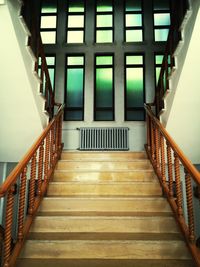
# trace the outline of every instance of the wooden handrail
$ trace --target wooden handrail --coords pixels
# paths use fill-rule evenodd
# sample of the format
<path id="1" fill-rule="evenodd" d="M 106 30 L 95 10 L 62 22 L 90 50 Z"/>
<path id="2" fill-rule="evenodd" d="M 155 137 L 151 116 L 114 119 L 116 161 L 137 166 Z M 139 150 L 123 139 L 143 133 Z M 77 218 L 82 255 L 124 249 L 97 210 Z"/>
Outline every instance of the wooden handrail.
<path id="1" fill-rule="evenodd" d="M 39 206 L 48 186 L 49 181 L 54 170 L 57 162 L 60 157 L 62 149 L 62 142 L 61 138 L 62 134 L 62 121 L 64 105 L 61 105 L 58 110 L 56 115 L 42 133 L 23 158 L 13 170 L 0 188 L 0 197 L 7 199 L 5 206 L 5 220 L 3 246 L 3 267 L 9 267 L 13 266 L 20 252 L 33 220 Z M 16 211 L 17 213 L 18 222 L 12 219 Z M 16 199 L 19 203 L 18 207 L 14 209 L 14 203 Z M 17 228 L 15 235 L 15 237 L 12 237 L 12 229 L 14 229 Z M 25 207 L 26 199 L 26 195 L 28 195 L 28 208 Z M 12 240 L 15 239 L 14 246 L 12 248 Z"/>
<path id="2" fill-rule="evenodd" d="M 196 224 L 194 215 L 197 211 L 193 207 L 194 195 L 192 187 L 192 181 L 194 181 L 200 190 L 200 173 L 184 154 L 170 135 L 155 116 L 152 111 L 150 105 L 145 104 L 145 108 L 147 117 L 147 145 L 145 145 L 147 153 L 150 159 L 165 194 L 171 206 L 177 221 L 183 234 L 197 266 L 200 267 L 200 251 L 196 244 L 198 238 L 195 237 L 195 224 Z M 185 201 L 187 204 L 187 209 L 183 210 L 183 197 L 186 197 Z M 181 168 L 184 168 L 184 174 L 181 178 Z M 175 188 L 173 188 L 173 184 L 175 184 Z"/>

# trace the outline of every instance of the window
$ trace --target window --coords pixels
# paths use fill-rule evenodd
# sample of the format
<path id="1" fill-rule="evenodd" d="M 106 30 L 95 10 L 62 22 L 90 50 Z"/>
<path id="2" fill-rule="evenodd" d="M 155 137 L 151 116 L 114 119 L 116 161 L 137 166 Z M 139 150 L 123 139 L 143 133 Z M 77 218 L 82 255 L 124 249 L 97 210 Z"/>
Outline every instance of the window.
<path id="1" fill-rule="evenodd" d="M 160 75 L 160 72 L 163 60 L 164 55 L 162 54 L 156 54 L 155 57 L 155 72 L 156 84 L 157 87 L 159 79 Z M 164 89 L 165 92 L 167 89 L 166 78 L 168 74 L 170 73 L 171 69 L 170 56 L 168 56 L 168 73 L 167 75 L 166 71 L 164 72 L 163 79 L 163 84 L 162 82 Z"/>
<path id="2" fill-rule="evenodd" d="M 135 1 L 129 0 L 125 0 L 125 42 L 139 42 L 143 41 L 143 23 L 142 4 L 142 0 L 133 0 Z"/>
<path id="3" fill-rule="evenodd" d="M 53 90 L 54 90 L 55 84 L 55 56 L 53 55 L 50 55 L 46 56 L 46 61 L 48 68 L 51 84 Z M 42 85 L 41 92 L 42 93 L 44 94 L 45 90 L 45 79 L 44 75 L 43 78 L 41 74 L 42 63 L 41 58 L 39 58 L 38 63 L 38 74 L 42 81 L 43 81 Z"/>
<path id="4" fill-rule="evenodd" d="M 74 56 L 70 55 L 66 57 L 66 74 L 65 105 L 65 109 L 64 118 L 65 120 L 74 121 L 80 121 L 84 119 L 84 56 L 82 55 L 78 55 Z"/>
<path id="5" fill-rule="evenodd" d="M 125 55 L 125 120 L 128 121 L 141 121 L 145 119 L 144 116 L 144 106 L 143 108 L 145 96 L 144 81 L 144 57 L 143 55 L 133 54 L 127 54 L 129 55 Z"/>
<path id="6" fill-rule="evenodd" d="M 98 43 L 112 43 L 113 41 L 114 30 L 113 25 L 114 24 L 113 19 L 113 5 L 112 0 L 97 0 L 96 3 L 96 29 L 95 42 Z"/>
<path id="7" fill-rule="evenodd" d="M 42 0 L 41 5 L 41 11 L 40 30 L 41 36 L 43 44 L 55 44 L 56 42 L 56 36 L 57 18 L 57 1 L 55 0 Z"/>
<path id="8" fill-rule="evenodd" d="M 84 43 L 84 36 L 85 18 L 85 5 L 83 0 L 81 1 L 74 0 L 70 0 L 68 1 L 67 12 L 67 43 Z"/>
<path id="9" fill-rule="evenodd" d="M 159 41 L 167 41 L 169 31 L 170 23 L 170 5 L 169 0 L 165 0 L 161 1 L 157 0 L 154 0 L 154 12 L 153 16 L 154 24 L 154 39 L 156 42 Z"/>
<path id="10" fill-rule="evenodd" d="M 99 121 L 110 121 L 114 120 L 114 73 L 113 68 L 114 64 L 113 59 L 113 55 L 97 55 L 95 59 L 95 87 L 94 114 L 94 120 Z"/>

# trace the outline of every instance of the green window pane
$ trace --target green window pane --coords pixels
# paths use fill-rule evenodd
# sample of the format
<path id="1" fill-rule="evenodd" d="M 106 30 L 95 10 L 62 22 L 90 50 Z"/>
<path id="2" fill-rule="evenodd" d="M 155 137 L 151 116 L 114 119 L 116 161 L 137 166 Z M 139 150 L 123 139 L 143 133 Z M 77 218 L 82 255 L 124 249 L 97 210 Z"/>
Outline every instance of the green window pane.
<path id="1" fill-rule="evenodd" d="M 163 1 L 159 0 L 154 0 L 154 10 L 169 10 L 170 8 L 169 0 L 161 0 Z"/>
<path id="2" fill-rule="evenodd" d="M 66 103 L 67 107 L 82 107 L 83 105 L 83 69 L 81 68 L 77 69 L 73 68 L 73 69 L 68 68 L 67 71 L 67 89 L 66 87 L 67 92 L 67 96 Z"/>
<path id="3" fill-rule="evenodd" d="M 112 12 L 113 8 L 112 5 L 112 1 L 108 0 L 98 0 L 97 3 L 97 12 Z"/>
<path id="4" fill-rule="evenodd" d="M 158 64 L 162 64 L 163 59 L 163 55 L 156 55 L 155 57 L 156 61 L 155 59 L 156 65 Z"/>
<path id="5" fill-rule="evenodd" d="M 154 33 L 155 35 L 155 41 L 167 41 L 169 30 L 170 29 L 155 29 Z"/>
<path id="6" fill-rule="evenodd" d="M 112 43 L 113 41 L 113 34 L 112 30 L 97 30 L 96 33 L 96 42 L 99 43 Z"/>
<path id="7" fill-rule="evenodd" d="M 130 110 L 132 111 L 127 111 L 126 114 L 126 120 L 129 121 L 144 121 L 145 119 L 145 114 L 143 110 Z"/>
<path id="8" fill-rule="evenodd" d="M 82 31 L 68 31 L 67 34 L 67 43 L 83 43 L 84 41 L 84 32 Z"/>
<path id="9" fill-rule="evenodd" d="M 143 41 L 143 37 L 142 30 L 126 30 L 126 42 L 139 42 Z"/>
<path id="10" fill-rule="evenodd" d="M 55 65 L 55 57 L 51 57 L 47 56 L 46 59 L 47 65 Z"/>
<path id="11" fill-rule="evenodd" d="M 113 25 L 113 16 L 111 15 L 97 15 L 97 27 L 112 27 Z"/>
<path id="12" fill-rule="evenodd" d="M 97 68 L 96 71 L 96 107 L 112 107 L 113 91 L 113 69 L 111 68 Z"/>
<path id="13" fill-rule="evenodd" d="M 41 9 L 41 13 L 56 13 L 57 11 L 57 1 L 55 0 L 43 0 L 42 3 Z"/>
<path id="14" fill-rule="evenodd" d="M 83 65 L 84 63 L 84 57 L 83 56 L 79 57 L 78 56 L 74 57 L 72 57 L 68 56 L 67 59 L 67 65 Z"/>
<path id="15" fill-rule="evenodd" d="M 96 65 L 112 65 L 113 63 L 113 57 L 111 56 L 97 56 L 96 59 Z"/>
<path id="16" fill-rule="evenodd" d="M 74 121 L 79 121 L 83 120 L 83 111 L 81 110 L 77 110 L 73 111 L 69 110 L 66 110 L 65 113 L 64 118 L 65 120 Z"/>
<path id="17" fill-rule="evenodd" d="M 142 26 L 142 15 L 140 14 L 126 14 L 126 27 L 137 26 Z"/>
<path id="18" fill-rule="evenodd" d="M 125 10 L 128 11 L 141 11 L 142 9 L 142 5 L 141 0 L 133 0 L 135 1 L 131 0 L 126 0 L 126 6 Z"/>
<path id="19" fill-rule="evenodd" d="M 82 1 L 69 1 L 68 6 L 68 12 L 72 13 L 77 12 L 84 12 L 84 2 Z"/>
<path id="20" fill-rule="evenodd" d="M 96 111 L 95 114 L 95 120 L 98 121 L 109 121 L 113 120 L 113 111 Z"/>
<path id="21" fill-rule="evenodd" d="M 84 16 L 82 15 L 69 15 L 68 18 L 68 27 L 71 28 L 83 28 L 84 26 Z"/>
<path id="22" fill-rule="evenodd" d="M 41 19 L 41 25 L 40 27 L 44 29 L 47 28 L 56 28 L 56 16 L 42 16 Z"/>
<path id="23" fill-rule="evenodd" d="M 143 56 L 133 55 L 135 56 L 126 56 L 126 65 L 131 65 L 134 64 L 132 65 L 139 64 L 143 64 Z"/>
<path id="24" fill-rule="evenodd" d="M 160 67 L 156 67 L 156 82 L 157 84 L 159 79 L 160 73 L 161 68 Z"/>
<path id="25" fill-rule="evenodd" d="M 126 93 L 127 103 L 127 107 L 142 107 L 144 102 L 143 89 L 144 91 L 143 76 L 143 68 L 127 68 L 126 73 Z"/>
<path id="26" fill-rule="evenodd" d="M 55 72 L 55 70 L 51 68 L 48 69 L 51 83 L 52 89 L 54 86 Z"/>
<path id="27" fill-rule="evenodd" d="M 45 44 L 55 44 L 56 42 L 56 32 L 54 31 L 50 31 L 46 32 L 41 32 L 42 43 Z"/>
<path id="28" fill-rule="evenodd" d="M 154 25 L 157 26 L 161 26 L 170 25 L 170 14 L 168 13 L 158 13 L 154 14 Z"/>

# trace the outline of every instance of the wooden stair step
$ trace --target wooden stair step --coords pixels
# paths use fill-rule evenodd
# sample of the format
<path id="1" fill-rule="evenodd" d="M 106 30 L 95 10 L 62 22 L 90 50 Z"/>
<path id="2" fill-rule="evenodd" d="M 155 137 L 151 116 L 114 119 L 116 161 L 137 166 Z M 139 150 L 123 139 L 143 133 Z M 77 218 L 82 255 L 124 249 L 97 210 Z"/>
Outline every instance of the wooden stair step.
<path id="1" fill-rule="evenodd" d="M 153 171 L 154 170 L 146 170 L 142 171 L 140 170 L 136 170 L 128 171 L 130 170 L 118 171 L 101 171 L 97 172 L 93 171 L 79 171 L 59 170 L 55 170 L 54 173 L 53 177 L 53 181 L 89 181 L 93 182 L 98 181 L 115 181 L 119 182 L 134 181 L 148 181 L 157 180 Z"/>
<path id="2" fill-rule="evenodd" d="M 77 182 L 51 182 L 48 187 L 47 196 L 61 196 L 84 195 L 100 195 L 98 196 L 112 195 L 112 196 L 116 195 L 120 196 L 121 195 L 125 196 L 129 195 L 129 196 L 133 195 L 140 196 L 161 196 L 162 192 L 161 188 L 158 182 L 153 182 L 127 182 L 119 183 L 115 182 L 99 183 Z"/>
<path id="3" fill-rule="evenodd" d="M 55 169 L 61 170 L 65 169 L 66 170 L 91 170 L 95 171 L 112 170 L 125 170 L 129 169 L 140 170 L 152 169 L 152 166 L 149 160 L 142 160 L 126 161 L 122 162 L 116 161 L 96 161 L 92 162 L 88 161 L 74 161 L 60 160 L 57 165 Z"/>
<path id="4" fill-rule="evenodd" d="M 115 239 L 150 239 L 154 240 L 173 239 L 181 238 L 180 233 L 175 222 L 173 217 L 159 217 L 161 216 L 153 217 L 138 217 L 134 216 L 130 217 L 110 216 L 109 217 L 103 216 L 85 216 L 81 217 L 71 216 L 37 216 L 30 230 L 29 239 L 61 239 L 59 240 L 68 239 Z"/>
<path id="5" fill-rule="evenodd" d="M 171 214 L 172 212 L 168 203 L 165 198 L 159 197 L 98 197 L 45 197 L 42 202 L 38 212 L 48 215 L 48 214 L 55 215 L 90 215 L 94 214 L 103 215 L 115 215 L 119 215 L 123 214 L 125 216 L 139 214 L 137 215 L 150 214 Z"/>
<path id="6" fill-rule="evenodd" d="M 101 160 L 119 160 L 136 159 L 146 159 L 147 157 L 147 156 L 146 152 L 142 151 L 144 152 L 73 152 L 63 151 L 61 157 L 62 160 L 75 160 L 73 159 L 80 160 L 89 160 L 93 161 L 98 159 Z"/>
<path id="7" fill-rule="evenodd" d="M 145 240 L 96 240 L 97 241 L 89 240 L 27 240 L 24 248 L 19 258 L 42 259 L 108 259 L 148 259 L 152 260 L 167 259 L 192 259 L 183 240 L 176 240 L 174 241 L 170 240 L 158 240 L 154 241 L 150 240 L 145 241 Z"/>

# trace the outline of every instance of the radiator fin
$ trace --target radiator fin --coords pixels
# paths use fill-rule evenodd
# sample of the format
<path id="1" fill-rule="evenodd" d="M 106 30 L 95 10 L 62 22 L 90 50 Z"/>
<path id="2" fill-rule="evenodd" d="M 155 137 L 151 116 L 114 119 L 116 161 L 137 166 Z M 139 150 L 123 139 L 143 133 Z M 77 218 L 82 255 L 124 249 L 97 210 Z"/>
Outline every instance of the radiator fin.
<path id="1" fill-rule="evenodd" d="M 116 151 L 123 150 L 129 150 L 129 138 L 128 134 L 129 128 L 125 127 L 110 127 L 102 128 L 94 127 L 90 128 L 88 127 L 86 128 L 80 128 L 80 150 L 118 150 Z"/>

